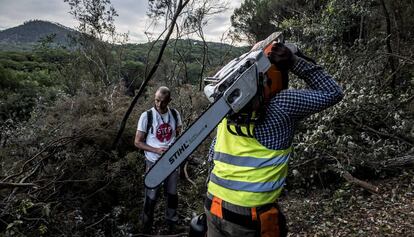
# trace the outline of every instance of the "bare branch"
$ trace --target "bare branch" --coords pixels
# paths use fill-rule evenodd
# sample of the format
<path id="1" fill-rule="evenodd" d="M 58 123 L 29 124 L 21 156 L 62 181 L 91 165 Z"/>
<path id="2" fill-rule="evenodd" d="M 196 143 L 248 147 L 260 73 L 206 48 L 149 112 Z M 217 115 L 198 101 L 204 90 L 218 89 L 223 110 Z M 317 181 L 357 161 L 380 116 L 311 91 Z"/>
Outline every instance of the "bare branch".
<path id="1" fill-rule="evenodd" d="M 0 190 L 3 189 L 7 188 L 11 188 L 28 187 L 36 187 L 37 185 L 33 183 L 14 183 L 4 182 L 0 182 Z"/>

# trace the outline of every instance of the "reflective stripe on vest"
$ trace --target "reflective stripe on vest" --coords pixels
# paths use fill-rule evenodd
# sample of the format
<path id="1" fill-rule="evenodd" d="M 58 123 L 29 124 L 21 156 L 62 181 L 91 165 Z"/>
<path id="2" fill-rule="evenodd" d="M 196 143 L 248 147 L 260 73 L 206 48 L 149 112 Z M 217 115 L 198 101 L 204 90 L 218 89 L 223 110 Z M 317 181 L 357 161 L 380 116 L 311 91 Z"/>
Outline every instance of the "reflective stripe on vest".
<path id="1" fill-rule="evenodd" d="M 288 161 L 292 151 L 291 147 L 284 150 L 274 150 L 268 149 L 259 143 L 256 139 L 234 135 L 227 131 L 227 120 L 225 119 L 218 125 L 214 159 L 214 168 L 211 174 L 208 189 L 210 193 L 226 201 L 240 206 L 253 207 L 275 202 L 281 191 L 287 175 Z"/>
<path id="2" fill-rule="evenodd" d="M 290 154 L 285 155 L 281 155 L 271 158 L 267 158 L 263 159 L 252 157 L 246 157 L 234 156 L 227 154 L 219 152 L 215 152 L 214 156 L 214 160 L 216 160 L 224 163 L 231 164 L 239 166 L 252 167 L 260 168 L 270 166 L 275 166 L 283 164 L 287 162 L 289 158 Z"/>
<path id="3" fill-rule="evenodd" d="M 213 174 L 211 174 L 210 179 L 213 182 L 219 184 L 224 187 L 226 188 L 244 191 L 255 192 L 268 192 L 281 188 L 285 181 L 285 178 L 272 182 L 255 183 L 239 181 L 229 180 L 224 179 L 220 178 Z"/>

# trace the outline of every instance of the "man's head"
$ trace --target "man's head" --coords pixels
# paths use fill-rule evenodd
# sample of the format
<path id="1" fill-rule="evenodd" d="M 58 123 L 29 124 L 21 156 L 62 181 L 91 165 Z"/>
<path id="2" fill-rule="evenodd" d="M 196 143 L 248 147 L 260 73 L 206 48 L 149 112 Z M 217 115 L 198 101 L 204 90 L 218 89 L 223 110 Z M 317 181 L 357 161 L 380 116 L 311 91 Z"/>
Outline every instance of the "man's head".
<path id="1" fill-rule="evenodd" d="M 171 100 L 171 94 L 170 89 L 164 86 L 162 86 L 158 88 L 155 94 L 155 96 L 154 101 L 156 110 L 161 113 L 166 113 L 168 110 L 168 105 Z"/>

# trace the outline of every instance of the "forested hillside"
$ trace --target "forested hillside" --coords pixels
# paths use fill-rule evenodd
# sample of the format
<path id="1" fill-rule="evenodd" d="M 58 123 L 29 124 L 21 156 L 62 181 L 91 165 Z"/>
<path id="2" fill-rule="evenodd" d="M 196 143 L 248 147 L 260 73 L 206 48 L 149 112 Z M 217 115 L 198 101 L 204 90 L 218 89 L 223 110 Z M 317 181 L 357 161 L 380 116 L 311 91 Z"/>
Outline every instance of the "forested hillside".
<path id="1" fill-rule="evenodd" d="M 74 30 L 59 24 L 45 21 L 37 20 L 30 20 L 21 25 L 11 28 L 0 31 L 0 50 L 31 50 L 35 46 L 38 41 L 45 40 L 49 40 L 53 45 L 58 46 L 57 45 L 66 47 L 70 46 L 71 42 L 71 36 L 75 35 L 77 31 Z"/>
<path id="2" fill-rule="evenodd" d="M 204 42 L 203 28 L 214 13 L 207 1 L 180 1 L 182 8 L 168 8 L 170 1 L 150 1 L 149 13 L 154 18 L 172 24 L 161 37 L 144 44 L 130 44 L 125 36 L 117 33 L 114 24 L 117 14 L 108 1 L 85 1 L 65 0 L 71 7 L 71 13 L 79 22 L 78 33 L 72 40 L 73 47 L 69 49 L 53 43 L 53 37 L 40 38 L 30 50 L 5 50 L 0 53 L 0 236 L 140 236 L 142 227 L 139 221 L 143 205 L 144 155 L 133 145 L 138 116 L 153 105 L 154 89 L 161 85 L 171 87 L 173 94 L 172 106 L 181 113 L 185 129 L 210 105 L 202 92 L 202 78 L 211 75 L 232 59 L 248 51 L 251 47 L 239 47 L 219 42 Z M 287 41 L 296 43 L 302 51 L 327 70 L 342 86 L 345 97 L 340 103 L 303 121 L 294 140 L 295 153 L 289 164 L 288 181 L 279 203 L 286 214 L 290 236 L 414 236 L 414 64 L 414 46 L 412 40 L 414 29 L 414 5 L 412 1 L 371 0 L 367 1 L 244 0 L 231 16 L 233 30 L 230 37 L 254 44 L 276 31 L 282 31 Z M 193 214 L 202 213 L 209 165 L 206 158 L 213 133 L 191 156 L 179 185 L 179 232 L 184 237 Z M 154 235 L 167 233 L 163 215 L 165 203 L 161 200 L 157 208 Z M 304 83 L 291 75 L 289 87 L 303 89 Z M 6 41 L 18 46 L 21 42 L 10 36 Z M 92 8 L 84 2 L 100 2 L 100 7 Z M 189 39 L 188 34 L 195 32 L 199 40 Z M 39 32 L 27 22 L 28 32 Z M 183 10 L 177 21 L 173 12 Z M 127 114 L 130 105 L 134 110 Z"/>

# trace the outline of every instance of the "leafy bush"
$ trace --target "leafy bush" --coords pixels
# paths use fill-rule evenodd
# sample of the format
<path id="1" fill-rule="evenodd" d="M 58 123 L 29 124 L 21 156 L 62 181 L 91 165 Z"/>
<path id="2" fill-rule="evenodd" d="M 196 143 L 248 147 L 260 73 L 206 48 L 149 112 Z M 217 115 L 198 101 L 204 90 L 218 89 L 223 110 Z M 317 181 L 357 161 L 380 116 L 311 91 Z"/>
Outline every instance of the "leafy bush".
<path id="1" fill-rule="evenodd" d="M 327 110 L 312 116 L 304 122 L 297 137 L 296 154 L 291 166 L 305 177 L 313 177 L 317 179 L 304 179 L 300 181 L 309 185 L 315 182 L 318 185 L 329 182 L 330 173 L 346 170 L 360 177 L 371 178 L 376 177 L 376 172 L 381 172 L 387 170 L 387 166 L 383 165 L 386 160 L 396 160 L 400 157 L 414 153 L 414 135 L 412 130 L 414 114 L 409 108 L 412 104 L 414 89 L 413 84 L 405 83 L 396 90 L 388 86 L 390 77 L 383 73 L 387 58 L 382 56 L 381 52 L 370 51 L 370 45 L 365 46 L 356 46 L 354 52 L 337 48 L 332 51 L 328 48 L 320 55 L 321 61 L 331 73 L 340 83 L 343 88 L 345 97 L 339 104 Z M 410 71 L 410 66 L 403 69 Z"/>

